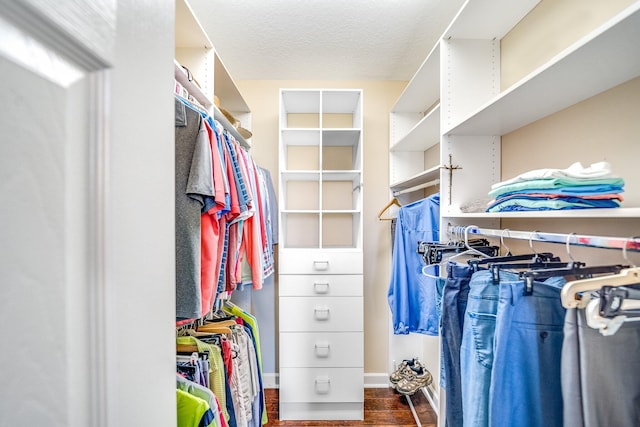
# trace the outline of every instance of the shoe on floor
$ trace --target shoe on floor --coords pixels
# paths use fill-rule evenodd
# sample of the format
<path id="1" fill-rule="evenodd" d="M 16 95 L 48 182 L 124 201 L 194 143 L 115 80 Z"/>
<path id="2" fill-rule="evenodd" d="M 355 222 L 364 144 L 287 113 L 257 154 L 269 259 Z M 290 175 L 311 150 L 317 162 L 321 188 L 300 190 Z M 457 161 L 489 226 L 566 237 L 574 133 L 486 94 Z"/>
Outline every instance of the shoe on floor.
<path id="1" fill-rule="evenodd" d="M 395 386 L 396 390 L 400 393 L 406 395 L 412 395 L 418 390 L 431 384 L 432 380 L 432 376 L 429 371 L 425 367 L 421 367 L 418 372 L 414 372 L 414 376 L 408 376 L 398 382 Z"/>

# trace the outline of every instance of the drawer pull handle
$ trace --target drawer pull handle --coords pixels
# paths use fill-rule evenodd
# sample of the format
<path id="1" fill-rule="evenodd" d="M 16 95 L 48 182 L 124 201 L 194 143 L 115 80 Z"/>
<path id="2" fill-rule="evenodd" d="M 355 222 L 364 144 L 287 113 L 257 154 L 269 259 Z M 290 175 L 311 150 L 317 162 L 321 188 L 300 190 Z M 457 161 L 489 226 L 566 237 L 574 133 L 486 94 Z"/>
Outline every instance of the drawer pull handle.
<path id="1" fill-rule="evenodd" d="M 329 343 L 324 343 L 320 344 L 316 343 L 315 346 L 315 350 L 316 356 L 321 358 L 325 358 L 329 357 L 330 347 Z"/>
<path id="2" fill-rule="evenodd" d="M 327 260 L 316 260 L 314 261 L 313 262 L 313 266 L 314 270 L 323 271 L 328 270 L 329 268 L 329 261 Z"/>
<path id="3" fill-rule="evenodd" d="M 315 379 L 315 384 L 316 392 L 319 394 L 328 394 L 330 391 L 330 378 L 326 377 L 320 377 Z"/>
<path id="4" fill-rule="evenodd" d="M 315 293 L 320 294 L 325 294 L 329 293 L 329 282 L 314 282 L 314 287 Z"/>
<path id="5" fill-rule="evenodd" d="M 330 308 L 328 307 L 318 307 L 314 308 L 314 315 L 317 320 L 328 320 L 330 316 Z"/>

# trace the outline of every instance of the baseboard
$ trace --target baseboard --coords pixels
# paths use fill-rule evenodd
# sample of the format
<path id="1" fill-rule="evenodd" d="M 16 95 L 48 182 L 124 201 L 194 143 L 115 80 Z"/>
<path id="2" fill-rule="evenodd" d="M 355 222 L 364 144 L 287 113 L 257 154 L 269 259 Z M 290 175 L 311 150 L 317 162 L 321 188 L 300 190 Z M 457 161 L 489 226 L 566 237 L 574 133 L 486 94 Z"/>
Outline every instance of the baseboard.
<path id="1" fill-rule="evenodd" d="M 268 389 L 275 389 L 279 388 L 279 374 L 277 373 L 263 373 L 262 377 L 263 383 L 263 388 Z"/>
<path id="2" fill-rule="evenodd" d="M 385 388 L 389 387 L 389 377 L 387 373 L 364 373 L 364 388 Z M 263 373 L 263 387 L 269 389 L 275 389 L 279 388 L 279 373 Z"/>
<path id="3" fill-rule="evenodd" d="M 389 379 L 389 375 L 386 373 L 364 373 L 364 388 L 387 388 L 390 386 Z"/>

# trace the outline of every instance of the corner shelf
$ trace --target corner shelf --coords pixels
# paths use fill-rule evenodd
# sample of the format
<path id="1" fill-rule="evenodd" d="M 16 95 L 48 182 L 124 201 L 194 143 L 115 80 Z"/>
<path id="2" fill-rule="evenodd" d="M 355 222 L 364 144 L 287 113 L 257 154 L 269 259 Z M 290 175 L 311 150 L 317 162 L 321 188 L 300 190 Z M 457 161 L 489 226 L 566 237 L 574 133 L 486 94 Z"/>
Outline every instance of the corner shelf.
<path id="1" fill-rule="evenodd" d="M 391 184 L 390 187 L 391 191 L 395 193 L 398 192 L 407 190 L 412 188 L 432 181 L 439 180 L 440 176 L 441 165 L 437 165 L 424 171 L 417 174 L 407 179 Z"/>
<path id="2" fill-rule="evenodd" d="M 439 143 L 440 131 L 440 105 L 438 104 L 403 137 L 390 147 L 390 151 L 394 152 L 399 151 L 424 151 L 433 146 Z"/>

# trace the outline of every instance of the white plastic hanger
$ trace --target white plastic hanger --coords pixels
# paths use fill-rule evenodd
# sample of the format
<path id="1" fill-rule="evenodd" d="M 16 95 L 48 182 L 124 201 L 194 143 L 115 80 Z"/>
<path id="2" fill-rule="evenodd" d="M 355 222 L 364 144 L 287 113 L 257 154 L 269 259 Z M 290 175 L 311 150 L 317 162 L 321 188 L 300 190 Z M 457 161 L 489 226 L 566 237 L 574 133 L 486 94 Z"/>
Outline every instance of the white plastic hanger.
<path id="1" fill-rule="evenodd" d="M 585 308 L 589 302 L 591 298 L 588 291 L 600 290 L 604 286 L 610 286 L 615 287 L 627 285 L 640 284 L 640 268 L 633 265 L 631 268 L 625 269 L 618 274 L 571 281 L 566 283 L 561 290 L 561 295 L 562 305 L 566 308 Z M 636 238 L 631 238 L 623 245 L 623 258 L 628 262 L 626 249 L 629 241 Z M 581 292 L 584 295 L 580 296 Z"/>
<path id="2" fill-rule="evenodd" d="M 585 311 L 586 320 L 589 327 L 596 329 L 604 336 L 614 335 L 624 322 L 640 321 L 640 317 L 629 317 L 625 315 L 619 315 L 612 318 L 607 318 L 600 316 L 599 307 L 600 302 L 596 299 L 592 299 L 587 305 Z M 626 300 L 622 302 L 621 309 L 625 310 L 636 309 L 640 308 L 640 301 L 636 300 Z"/>

